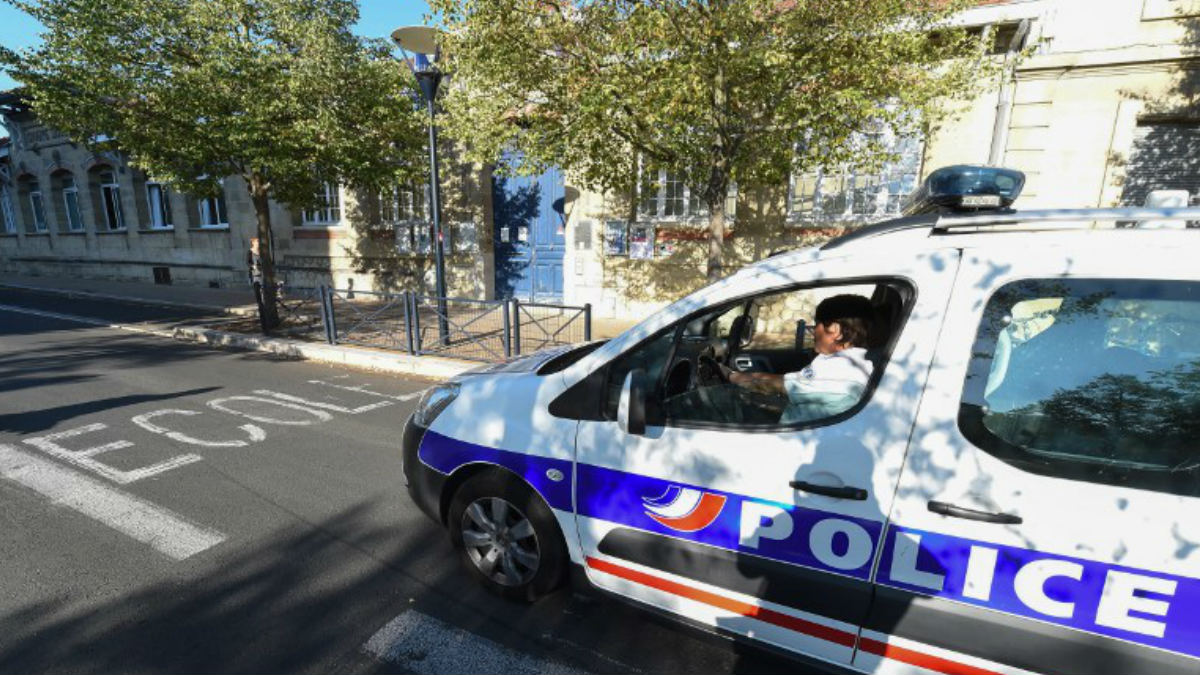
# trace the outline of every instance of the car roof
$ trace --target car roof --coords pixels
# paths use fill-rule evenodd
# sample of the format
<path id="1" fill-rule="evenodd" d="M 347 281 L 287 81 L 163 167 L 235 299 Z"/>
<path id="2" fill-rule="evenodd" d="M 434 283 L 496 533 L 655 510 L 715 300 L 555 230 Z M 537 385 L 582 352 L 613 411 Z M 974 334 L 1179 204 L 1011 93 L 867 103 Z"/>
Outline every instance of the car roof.
<path id="1" fill-rule="evenodd" d="M 1125 255 L 1132 248 L 1186 248 L 1200 251 L 1200 229 L 1178 227 L 1185 223 L 1200 222 L 1200 209 L 1072 209 L 1043 211 L 933 215 L 926 215 L 888 220 L 858 229 L 824 244 L 775 255 L 750 266 L 755 269 L 779 268 L 817 260 L 877 254 L 891 258 L 897 255 L 945 248 L 1000 249 L 1033 247 L 1040 250 L 1065 246 L 1102 255 L 1105 249 Z M 1147 222 L 1157 225 L 1169 222 L 1178 229 L 1146 228 Z"/>

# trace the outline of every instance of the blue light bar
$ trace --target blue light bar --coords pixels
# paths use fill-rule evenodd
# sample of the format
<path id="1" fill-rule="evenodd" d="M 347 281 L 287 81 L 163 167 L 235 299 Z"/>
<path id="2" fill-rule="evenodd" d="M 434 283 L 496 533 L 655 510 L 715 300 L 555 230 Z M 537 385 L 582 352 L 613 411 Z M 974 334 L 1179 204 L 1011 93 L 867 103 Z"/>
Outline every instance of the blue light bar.
<path id="1" fill-rule="evenodd" d="M 955 165 L 938 169 L 932 172 L 923 183 L 906 201 L 902 209 L 903 215 L 917 215 L 933 213 L 957 213 L 988 210 L 1008 209 L 1019 195 L 1025 182 L 1025 175 L 1017 170 L 995 167 L 964 165 Z"/>

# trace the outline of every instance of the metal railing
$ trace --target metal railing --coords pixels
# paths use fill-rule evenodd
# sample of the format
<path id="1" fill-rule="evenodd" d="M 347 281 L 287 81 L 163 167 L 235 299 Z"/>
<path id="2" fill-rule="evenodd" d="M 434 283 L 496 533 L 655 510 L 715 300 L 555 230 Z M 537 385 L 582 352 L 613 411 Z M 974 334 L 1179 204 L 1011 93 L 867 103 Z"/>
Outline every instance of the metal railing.
<path id="1" fill-rule="evenodd" d="M 515 298 L 511 300 L 513 308 L 512 328 L 513 336 L 513 352 L 517 355 L 546 348 L 587 341 L 591 341 L 591 304 L 586 304 L 578 307 L 544 303 L 522 302 Z"/>
<path id="2" fill-rule="evenodd" d="M 438 297 L 411 293 L 413 338 L 412 353 L 419 355 L 442 355 L 473 360 L 490 361 L 504 360 L 511 352 L 511 329 L 509 325 L 509 305 L 502 301 L 486 301 L 458 298 L 445 298 L 445 314 L 439 311 Z M 441 329 L 441 319 L 445 319 L 445 334 Z"/>
<path id="3" fill-rule="evenodd" d="M 318 336 L 330 344 L 350 344 L 375 348 L 405 351 L 414 355 L 437 355 L 479 361 L 500 361 L 536 350 L 591 340 L 591 305 L 572 306 L 511 300 L 479 300 L 464 298 L 444 298 L 405 291 L 395 293 L 351 290 L 321 286 L 314 289 L 290 288 L 280 295 L 281 332 L 312 338 Z"/>
<path id="4" fill-rule="evenodd" d="M 287 335 L 300 337 L 325 333 L 324 323 L 326 317 L 323 297 L 324 287 L 294 287 L 281 284 L 277 288 L 276 305 L 280 323 L 276 331 Z"/>

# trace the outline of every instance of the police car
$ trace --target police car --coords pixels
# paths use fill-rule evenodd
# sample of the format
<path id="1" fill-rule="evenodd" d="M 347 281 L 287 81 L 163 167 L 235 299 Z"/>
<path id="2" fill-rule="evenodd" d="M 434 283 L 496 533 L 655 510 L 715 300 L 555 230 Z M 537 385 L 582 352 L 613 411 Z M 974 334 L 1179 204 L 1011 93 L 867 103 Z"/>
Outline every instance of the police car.
<path id="1" fill-rule="evenodd" d="M 532 356 L 462 376 L 428 391 L 404 430 L 404 470 L 413 499 L 447 529 L 474 576 L 505 597 L 532 600 L 553 590 L 574 570 L 595 588 L 727 635 L 851 670 L 876 673 L 1200 673 L 1200 242 L 1195 231 L 1139 228 L 1137 223 L 1200 220 L 1200 209 L 1011 210 L 1024 179 L 1017 171 L 953 166 L 932 174 L 903 218 L 870 226 L 819 247 L 772 256 L 674 303 L 613 340 Z M 783 374 L 803 371 L 813 360 L 813 311 L 826 297 L 861 295 L 872 307 L 869 380 L 848 406 L 814 417 L 787 417 L 788 397 L 733 386 L 721 371 Z"/>

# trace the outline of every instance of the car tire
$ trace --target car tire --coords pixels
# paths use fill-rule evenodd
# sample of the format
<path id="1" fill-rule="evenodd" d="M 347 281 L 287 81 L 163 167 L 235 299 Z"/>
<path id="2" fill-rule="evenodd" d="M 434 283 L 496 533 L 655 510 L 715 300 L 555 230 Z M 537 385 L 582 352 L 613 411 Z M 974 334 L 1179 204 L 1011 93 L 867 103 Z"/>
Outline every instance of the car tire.
<path id="1" fill-rule="evenodd" d="M 561 585 L 568 562 L 568 554 L 557 520 L 542 498 L 520 480 L 503 472 L 491 471 L 467 480 L 454 494 L 448 510 L 448 527 L 452 542 L 472 575 L 492 592 L 512 600 L 532 602 L 551 593 Z"/>

